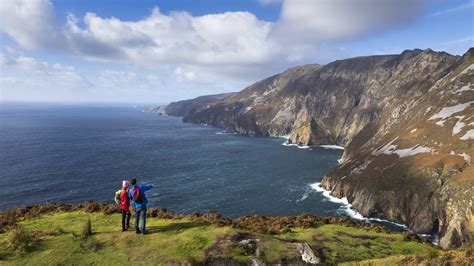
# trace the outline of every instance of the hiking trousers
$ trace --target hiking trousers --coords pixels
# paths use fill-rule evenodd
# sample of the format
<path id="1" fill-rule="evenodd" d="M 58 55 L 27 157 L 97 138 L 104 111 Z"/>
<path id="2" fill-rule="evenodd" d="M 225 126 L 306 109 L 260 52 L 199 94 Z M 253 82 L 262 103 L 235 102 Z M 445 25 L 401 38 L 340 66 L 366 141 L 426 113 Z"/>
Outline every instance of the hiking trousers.
<path id="1" fill-rule="evenodd" d="M 128 210 L 121 209 L 122 215 L 122 230 L 124 230 L 124 231 L 129 228 L 130 228 L 130 226 L 131 212 Z"/>
<path id="2" fill-rule="evenodd" d="M 139 232 L 139 227 L 140 215 L 142 220 L 141 225 L 141 232 L 144 233 L 145 233 L 146 225 L 146 213 L 147 209 L 146 206 L 143 206 L 139 208 L 135 208 L 135 231 L 138 232 Z"/>

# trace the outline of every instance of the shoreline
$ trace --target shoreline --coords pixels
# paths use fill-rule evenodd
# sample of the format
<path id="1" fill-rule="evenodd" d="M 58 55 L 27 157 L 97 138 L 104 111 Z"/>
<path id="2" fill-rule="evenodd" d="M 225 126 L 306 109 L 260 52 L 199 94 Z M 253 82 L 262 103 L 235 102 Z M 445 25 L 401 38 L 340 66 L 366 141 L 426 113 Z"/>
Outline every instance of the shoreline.
<path id="1" fill-rule="evenodd" d="M 308 185 L 317 192 L 321 192 L 323 196 L 329 200 L 329 201 L 341 204 L 343 206 L 343 210 L 353 219 L 359 220 L 371 224 L 381 224 L 386 226 L 385 224 L 396 227 L 401 229 L 401 232 L 406 232 L 413 233 L 413 231 L 406 225 L 383 219 L 370 217 L 366 217 L 361 214 L 356 210 L 352 208 L 352 204 L 349 203 L 346 197 L 340 198 L 335 197 L 331 195 L 331 191 L 325 189 L 321 186 L 321 182 L 317 182 Z M 416 234 L 416 235 L 429 241 L 433 244 L 437 246 L 439 245 L 439 239 L 437 235 L 423 234 Z"/>
<path id="2" fill-rule="evenodd" d="M 394 227 L 399 228 L 404 232 L 412 233 L 412 230 L 406 225 L 383 219 L 371 217 L 365 217 L 356 210 L 351 208 L 352 206 L 348 201 L 346 197 L 341 198 L 335 197 L 330 194 L 332 192 L 325 189 L 320 186 L 321 182 L 318 182 L 307 185 L 317 192 L 321 192 L 325 198 L 329 199 L 328 200 L 341 205 L 342 209 L 350 218 L 355 220 L 362 221 L 369 224 L 389 224 Z M 274 135 L 276 136 L 268 136 L 266 137 L 281 138 L 286 140 L 280 145 L 288 147 L 296 147 L 300 149 L 310 150 L 314 147 L 315 148 L 331 149 L 340 150 L 345 150 L 345 148 L 341 146 L 335 145 L 303 145 L 291 143 L 288 143 L 289 135 L 284 135 L 280 136 Z M 415 234 L 418 236 L 429 241 L 435 245 L 439 245 L 439 239 L 437 235 L 421 234 Z M 244 134 L 240 134 L 236 132 L 228 132 L 224 130 L 215 134 L 222 135 L 232 135 L 247 136 Z M 224 129 L 222 128 L 213 126 L 206 123 L 191 123 L 195 124 L 207 127 L 213 127 L 217 129 Z M 337 160 L 340 165 L 342 162 L 342 154 L 341 158 Z M 184 118 L 180 116 L 174 116 L 174 117 Z M 187 122 L 181 121 L 184 123 L 189 123 L 191 122 Z M 163 113 L 167 115 L 169 114 Z"/>

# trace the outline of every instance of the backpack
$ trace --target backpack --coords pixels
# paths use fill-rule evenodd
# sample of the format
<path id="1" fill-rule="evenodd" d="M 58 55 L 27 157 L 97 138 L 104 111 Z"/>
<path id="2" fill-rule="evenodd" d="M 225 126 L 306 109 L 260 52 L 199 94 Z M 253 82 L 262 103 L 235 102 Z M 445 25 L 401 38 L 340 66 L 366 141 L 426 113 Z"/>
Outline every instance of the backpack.
<path id="1" fill-rule="evenodd" d="M 120 197 L 122 189 L 119 189 L 119 190 L 115 192 L 115 195 L 114 200 L 117 205 L 120 205 L 121 199 L 120 201 Z"/>
<path id="2" fill-rule="evenodd" d="M 134 202 L 139 204 L 143 202 L 144 201 L 144 197 L 142 192 L 141 191 L 139 186 L 137 186 L 132 189 L 132 199 Z"/>

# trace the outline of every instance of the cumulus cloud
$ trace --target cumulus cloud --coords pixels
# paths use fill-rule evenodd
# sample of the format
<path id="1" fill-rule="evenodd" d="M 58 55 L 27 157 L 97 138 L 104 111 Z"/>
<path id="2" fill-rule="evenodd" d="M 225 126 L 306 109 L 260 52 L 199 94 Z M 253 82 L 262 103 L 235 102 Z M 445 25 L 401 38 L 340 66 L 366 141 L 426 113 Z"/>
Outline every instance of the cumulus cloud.
<path id="1" fill-rule="evenodd" d="M 48 0 L 3 0 L 0 6 L 0 30 L 10 36 L 21 48 L 29 50 L 46 50 L 72 55 L 82 59 L 107 62 L 120 62 L 126 65 L 136 65 L 148 69 L 159 69 L 161 75 L 167 74 L 168 78 L 160 77 L 169 89 L 173 81 L 185 88 L 184 83 L 201 84 L 210 88 L 209 84 L 221 83 L 221 88 L 237 90 L 248 83 L 282 70 L 290 66 L 305 63 L 325 62 L 346 56 L 343 50 L 336 47 L 330 42 L 348 38 L 356 38 L 372 32 L 382 30 L 403 24 L 415 17 L 422 7 L 423 0 L 367 0 L 353 1 L 331 0 L 259 0 L 262 5 L 282 2 L 281 16 L 277 22 L 270 22 L 259 19 L 251 12 L 229 12 L 199 16 L 193 16 L 186 12 L 172 12 L 164 15 L 156 6 L 148 17 L 134 21 L 125 21 L 113 17 L 105 18 L 90 12 L 79 18 L 72 14 L 68 15 L 64 24 L 57 19 L 53 4 Z M 106 87 L 105 83 L 95 79 L 93 85 Z M 110 74 L 102 73 L 103 78 L 112 78 Z M 139 78 L 122 73 L 131 80 Z M 121 84 L 129 84 L 123 80 Z"/>
<path id="2" fill-rule="evenodd" d="M 415 16 L 422 6 L 422 0 L 369 0 L 353 1 L 331 0 L 287 0 L 283 3 L 280 20 L 276 23 L 260 20 L 250 12 L 230 12 L 193 17 L 187 12 L 173 12 L 168 15 L 162 14 L 158 7 L 154 8 L 150 16 L 138 21 L 125 21 L 115 18 L 102 18 L 93 13 L 87 13 L 83 18 L 84 27 L 80 27 L 78 19 L 72 14 L 68 15 L 66 25 L 60 26 L 55 17 L 54 8 L 48 0 L 24 1 L 5 0 L 1 5 L 2 30 L 11 36 L 24 48 L 56 48 L 90 59 L 131 61 L 146 64 L 173 64 L 177 63 L 207 65 L 247 65 L 267 63 L 279 58 L 294 58 L 292 52 L 301 48 L 288 47 L 285 42 L 289 39 L 294 43 L 307 47 L 306 39 L 323 41 L 338 39 L 356 37 L 376 30 L 380 30 L 403 23 Z M 265 0 L 261 3 L 269 3 L 274 1 Z M 310 43 L 316 46 L 320 43 Z"/>
<path id="3" fill-rule="evenodd" d="M 57 46 L 62 43 L 60 33 L 60 26 L 56 20 L 54 7 L 51 2 L 42 0 L 36 1 L 19 0 L 17 1 L 5 0 L 0 5 L 0 30 L 8 34 L 21 46 L 28 49 L 42 48 L 46 47 L 61 48 Z"/>
<path id="4" fill-rule="evenodd" d="M 336 40 L 360 37 L 372 32 L 379 31 L 404 24 L 410 21 L 419 14 L 423 6 L 424 0 L 360 0 L 356 1 L 334 0 L 286 0 L 283 4 L 280 18 L 275 30 L 281 39 L 288 39 L 301 41 L 301 39 L 308 41 L 321 40 Z"/>

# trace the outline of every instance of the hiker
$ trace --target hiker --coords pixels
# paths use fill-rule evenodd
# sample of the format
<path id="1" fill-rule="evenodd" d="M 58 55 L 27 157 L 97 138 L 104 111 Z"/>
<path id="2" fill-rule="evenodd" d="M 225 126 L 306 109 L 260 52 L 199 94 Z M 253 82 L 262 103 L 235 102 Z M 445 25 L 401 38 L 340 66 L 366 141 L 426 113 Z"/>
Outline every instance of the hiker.
<path id="1" fill-rule="evenodd" d="M 136 180 L 138 179 L 134 178 L 130 181 L 132 186 L 129 190 L 129 196 L 133 201 L 133 205 L 135 209 L 135 231 L 138 235 L 140 233 L 145 234 L 146 226 L 146 217 L 147 205 L 148 201 L 144 193 L 155 186 L 150 184 L 146 184 L 138 185 Z M 141 214 L 142 221 L 141 232 L 138 226 L 140 218 Z"/>
<path id="2" fill-rule="evenodd" d="M 122 231 L 126 231 L 130 228 L 130 224 L 131 213 L 129 209 L 130 207 L 130 201 L 129 190 L 130 184 L 128 181 L 124 180 L 123 182 L 122 180 L 122 188 L 115 193 L 115 201 L 121 210 L 122 216 Z"/>

